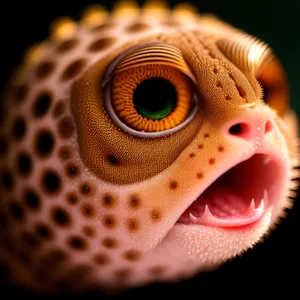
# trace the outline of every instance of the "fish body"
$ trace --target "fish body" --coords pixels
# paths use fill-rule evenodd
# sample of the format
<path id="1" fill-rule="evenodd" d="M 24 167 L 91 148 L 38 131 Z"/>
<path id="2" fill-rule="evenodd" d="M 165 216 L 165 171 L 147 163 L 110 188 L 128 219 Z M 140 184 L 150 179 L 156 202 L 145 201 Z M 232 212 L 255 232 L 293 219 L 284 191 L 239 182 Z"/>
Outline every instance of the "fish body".
<path id="1" fill-rule="evenodd" d="M 140 8 L 132 2 L 119 3 L 111 13 L 99 5 L 85 10 L 79 23 L 63 17 L 53 24 L 50 38 L 31 49 L 24 58 L 24 63 L 16 72 L 5 95 L 0 132 L 1 152 L 0 261 L 8 271 L 6 281 L 45 293 L 59 293 L 62 289 L 74 292 L 96 288 L 113 291 L 132 288 L 158 281 L 174 281 L 191 277 L 200 272 L 214 270 L 226 261 L 246 251 L 262 240 L 285 214 L 284 209 L 292 206 L 291 198 L 295 196 L 298 160 L 298 119 L 289 105 L 288 83 L 282 66 L 270 47 L 261 41 L 211 15 L 199 15 L 191 5 L 181 5 L 171 10 L 161 2 L 153 1 Z"/>

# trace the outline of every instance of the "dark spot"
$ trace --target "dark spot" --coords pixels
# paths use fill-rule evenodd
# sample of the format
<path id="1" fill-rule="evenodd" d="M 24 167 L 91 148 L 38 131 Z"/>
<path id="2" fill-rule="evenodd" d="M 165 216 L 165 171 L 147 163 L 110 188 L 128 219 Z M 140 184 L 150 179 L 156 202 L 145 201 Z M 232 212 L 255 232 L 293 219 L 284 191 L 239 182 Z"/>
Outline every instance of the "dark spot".
<path id="1" fill-rule="evenodd" d="M 161 275 L 166 272 L 167 268 L 164 266 L 154 266 L 150 268 L 149 267 L 148 271 L 150 274 L 155 275 Z"/>
<path id="2" fill-rule="evenodd" d="M 129 205 L 130 207 L 135 209 L 141 206 L 141 202 L 138 196 L 136 195 L 132 195 L 129 200 Z"/>
<path id="3" fill-rule="evenodd" d="M 101 38 L 93 42 L 89 45 L 88 50 L 92 52 L 102 51 L 107 49 L 111 47 L 116 41 L 116 39 L 111 37 L 103 37 L 105 38 Z"/>
<path id="4" fill-rule="evenodd" d="M 198 174 L 197 172 L 197 177 L 198 179 L 202 179 L 204 177 L 203 173 L 199 172 Z"/>
<path id="5" fill-rule="evenodd" d="M 71 158 L 72 156 L 72 151 L 71 147 L 67 146 L 62 146 L 59 151 L 59 156 L 62 160 L 66 160 Z"/>
<path id="6" fill-rule="evenodd" d="M 27 189 L 24 193 L 24 197 L 25 203 L 27 207 L 33 210 L 37 210 L 39 209 L 41 204 L 40 202 L 40 198 L 37 193 L 33 190 L 31 189 Z"/>
<path id="7" fill-rule="evenodd" d="M 132 24 L 125 29 L 127 32 L 132 33 L 136 33 L 140 32 L 145 31 L 151 28 L 151 26 L 147 24 L 138 22 L 139 23 L 136 23 Z"/>
<path id="8" fill-rule="evenodd" d="M 114 249 L 118 247 L 119 245 L 118 241 L 116 239 L 108 237 L 104 238 L 102 241 L 102 245 L 107 248 L 112 249 Z"/>
<path id="9" fill-rule="evenodd" d="M 246 97 L 246 93 L 243 87 L 241 86 L 236 86 L 237 89 L 239 93 L 240 97 L 245 98 Z"/>
<path id="10" fill-rule="evenodd" d="M 0 136 L 0 155 L 4 155 L 8 153 L 9 148 L 9 144 L 7 138 L 3 137 L 5 136 Z"/>
<path id="11" fill-rule="evenodd" d="M 205 133 L 207 134 L 204 134 L 204 138 L 208 138 L 209 137 L 209 133 Z"/>
<path id="12" fill-rule="evenodd" d="M 73 205 L 77 204 L 79 200 L 78 199 L 77 195 L 74 193 L 69 193 L 66 195 L 66 199 L 69 204 Z"/>
<path id="13" fill-rule="evenodd" d="M 201 144 L 199 144 L 198 147 L 198 149 L 203 149 L 204 146 Z"/>
<path id="14" fill-rule="evenodd" d="M 82 251 L 86 249 L 87 245 L 86 241 L 81 237 L 79 236 L 72 236 L 67 239 L 67 243 L 69 246 L 69 247 L 73 249 Z"/>
<path id="15" fill-rule="evenodd" d="M 121 268 L 123 269 L 116 270 L 114 273 L 117 278 L 121 280 L 127 279 L 127 278 L 131 276 L 133 272 L 132 271 L 131 269 L 127 268 Z"/>
<path id="16" fill-rule="evenodd" d="M 133 218 L 131 218 L 127 220 L 127 224 L 126 225 L 129 231 L 134 232 L 138 230 L 139 228 L 139 224 L 137 220 Z"/>
<path id="17" fill-rule="evenodd" d="M 50 76 L 54 69 L 55 65 L 52 61 L 43 61 L 37 66 L 36 73 L 36 77 L 40 80 L 44 79 L 49 76 Z"/>
<path id="18" fill-rule="evenodd" d="M 36 224 L 36 232 L 38 236 L 44 239 L 48 240 L 53 238 L 53 233 L 51 229 L 47 225 L 43 224 Z"/>
<path id="19" fill-rule="evenodd" d="M 59 100 L 61 101 L 57 102 L 53 110 L 53 116 L 56 118 L 60 117 L 65 111 L 65 101 L 67 100 Z"/>
<path id="20" fill-rule="evenodd" d="M 79 74 L 83 69 L 86 63 L 84 59 L 78 59 L 70 63 L 64 71 L 61 78 L 64 81 L 66 81 L 73 78 Z"/>
<path id="21" fill-rule="evenodd" d="M 92 227 L 88 226 L 84 226 L 83 229 L 82 228 L 84 234 L 89 237 L 94 237 L 96 234 L 96 232 Z"/>
<path id="22" fill-rule="evenodd" d="M 151 217 L 154 222 L 158 222 L 161 218 L 161 212 L 159 210 L 155 209 L 154 208 L 151 212 Z"/>
<path id="23" fill-rule="evenodd" d="M 189 156 L 190 158 L 194 158 L 195 157 L 195 153 L 190 153 Z"/>
<path id="24" fill-rule="evenodd" d="M 30 157 L 27 153 L 23 152 L 24 153 L 19 153 L 19 155 L 17 157 L 17 168 L 19 173 L 24 176 L 29 175 L 32 169 L 32 162 Z"/>
<path id="25" fill-rule="evenodd" d="M 111 195 L 109 194 L 105 194 L 103 198 L 102 197 L 103 201 L 102 199 L 103 206 L 107 207 L 111 207 L 115 206 L 116 202 L 115 198 Z"/>
<path id="26" fill-rule="evenodd" d="M 33 115 L 37 118 L 40 118 L 44 116 L 48 111 L 52 101 L 52 97 L 50 92 L 44 91 L 38 95 L 33 105 L 32 111 Z"/>
<path id="27" fill-rule="evenodd" d="M 12 136 L 13 136 L 15 140 L 19 140 L 23 138 L 25 136 L 26 130 L 26 123 L 24 117 L 19 116 L 19 117 L 16 118 L 13 124 L 12 131 Z"/>
<path id="28" fill-rule="evenodd" d="M 178 183 L 175 181 L 171 181 L 169 187 L 170 185 L 170 189 L 172 190 L 176 190 L 178 186 Z"/>
<path id="29" fill-rule="evenodd" d="M 68 177 L 73 178 L 77 177 L 79 174 L 79 168 L 75 165 L 71 163 L 72 164 L 68 164 L 65 168 L 65 172 Z"/>
<path id="30" fill-rule="evenodd" d="M 58 45 L 57 50 L 59 53 L 63 53 L 67 52 L 71 50 L 78 44 L 78 40 L 76 39 L 71 39 L 64 41 L 60 44 Z"/>
<path id="31" fill-rule="evenodd" d="M 89 184 L 85 183 L 82 183 L 84 184 L 81 184 L 80 188 L 80 192 L 84 195 L 88 196 L 92 195 L 93 190 L 92 189 Z"/>
<path id="32" fill-rule="evenodd" d="M 29 91 L 29 88 L 27 84 L 25 83 L 24 83 L 20 85 L 16 87 L 15 86 L 14 93 L 13 97 L 14 101 L 19 102 L 23 102 L 27 96 Z"/>
<path id="33" fill-rule="evenodd" d="M 66 139 L 71 137 L 74 131 L 74 127 L 73 122 L 71 117 L 64 117 L 64 118 L 60 120 L 58 124 L 58 128 L 57 129 L 60 136 L 62 138 Z"/>
<path id="34" fill-rule="evenodd" d="M 100 254 L 96 254 L 93 258 L 93 260 L 96 264 L 101 265 L 106 265 L 110 263 L 110 259 L 108 255 L 103 253 L 98 253 Z"/>
<path id="35" fill-rule="evenodd" d="M 58 225 L 63 227 L 67 227 L 71 225 L 71 218 L 69 214 L 68 214 L 64 208 L 60 207 L 55 207 L 52 209 L 51 216 L 52 220 Z"/>
<path id="36" fill-rule="evenodd" d="M 7 190 L 11 190 L 14 186 L 15 182 L 14 178 L 12 174 L 9 170 L 5 170 L 1 171 L 0 169 L 1 180 L 2 186 L 6 188 Z"/>
<path id="37" fill-rule="evenodd" d="M 109 164 L 116 166 L 120 165 L 120 163 L 117 158 L 113 155 L 108 155 L 107 157 Z"/>
<path id="38" fill-rule="evenodd" d="M 209 164 L 211 165 L 215 164 L 215 159 L 211 158 L 210 160 L 209 158 Z"/>
<path id="39" fill-rule="evenodd" d="M 54 138 L 54 137 L 51 131 L 47 129 L 42 129 L 36 134 L 35 141 L 35 151 L 39 156 L 44 157 L 49 156 L 53 150 L 55 141 Z"/>
<path id="40" fill-rule="evenodd" d="M 12 216 L 17 220 L 19 221 L 23 221 L 25 217 L 24 214 L 24 210 L 20 203 L 19 203 L 15 201 L 11 201 L 9 204 L 9 208 Z"/>
<path id="41" fill-rule="evenodd" d="M 232 99 L 231 96 L 228 95 L 224 98 L 227 100 L 231 100 Z"/>
<path id="42" fill-rule="evenodd" d="M 111 29 L 114 27 L 115 27 L 115 23 L 111 22 L 106 22 L 106 23 L 98 25 L 97 26 L 92 28 L 91 31 L 92 32 L 96 32 L 98 33 L 99 31 Z"/>
<path id="43" fill-rule="evenodd" d="M 219 152 L 223 152 L 224 151 L 224 147 L 223 146 L 219 146 L 218 149 Z"/>
<path id="44" fill-rule="evenodd" d="M 58 249 L 52 249 L 47 254 L 42 257 L 40 264 L 43 268 L 51 269 L 55 270 L 60 265 L 65 262 L 68 258 L 67 254 L 62 250 Z"/>
<path id="45" fill-rule="evenodd" d="M 23 232 L 22 235 L 22 239 L 24 243 L 31 247 L 37 247 L 39 243 L 38 240 L 33 233 L 25 232 Z"/>
<path id="46" fill-rule="evenodd" d="M 51 170 L 46 170 L 42 176 L 42 186 L 47 193 L 52 194 L 58 193 L 61 187 L 61 180 L 60 178 L 55 171 Z"/>
<path id="47" fill-rule="evenodd" d="M 222 85 L 220 81 L 218 81 L 216 85 L 217 87 L 222 88 Z"/>
<path id="48" fill-rule="evenodd" d="M 91 218 L 95 217 L 95 211 L 94 207 L 90 204 L 83 204 L 81 210 L 82 210 L 82 214 L 87 218 Z"/>
<path id="49" fill-rule="evenodd" d="M 103 225 L 108 228 L 111 229 L 115 227 L 116 225 L 116 221 L 114 217 L 115 216 L 109 215 L 108 215 L 104 217 L 103 220 Z"/>
<path id="50" fill-rule="evenodd" d="M 213 69 L 214 74 L 217 74 L 218 72 L 217 68 L 214 66 Z"/>
<path id="51" fill-rule="evenodd" d="M 136 261 L 140 259 L 141 257 L 141 253 L 139 251 L 135 250 L 129 250 L 124 253 L 124 258 L 127 260 L 132 261 Z"/>

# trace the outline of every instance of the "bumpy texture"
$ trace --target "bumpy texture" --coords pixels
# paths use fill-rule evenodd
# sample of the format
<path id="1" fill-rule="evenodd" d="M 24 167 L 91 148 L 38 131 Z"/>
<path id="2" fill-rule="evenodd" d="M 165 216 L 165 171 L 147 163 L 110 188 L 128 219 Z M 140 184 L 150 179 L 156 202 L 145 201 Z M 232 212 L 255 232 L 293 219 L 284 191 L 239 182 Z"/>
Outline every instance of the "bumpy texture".
<path id="1" fill-rule="evenodd" d="M 290 207 L 297 176 L 297 118 L 289 108 L 287 83 L 278 59 L 270 54 L 267 46 L 214 17 L 196 14 L 190 6 L 183 6 L 170 10 L 163 5 L 153 2 L 140 9 L 133 4 L 119 5 L 110 15 L 101 7 L 89 8 L 77 24 L 67 19 L 54 23 L 52 37 L 31 50 L 24 64 L 13 79 L 5 96 L 0 131 L 1 158 L 0 207 L 0 262 L 7 271 L 4 280 L 43 292 L 87 290 L 91 287 L 110 289 L 130 288 L 155 281 L 169 281 L 189 277 L 202 270 L 212 270 L 225 261 L 246 250 L 262 239 L 284 214 L 284 207 Z M 192 110 L 192 88 L 197 96 L 193 118 L 180 130 L 158 137 L 144 137 L 126 132 L 113 121 L 105 103 L 111 100 L 130 102 L 136 85 L 153 74 L 170 81 L 185 100 L 182 109 Z M 151 62 L 114 73 L 105 73 L 114 60 L 125 52 L 143 46 L 148 52 L 154 42 L 167 49 L 171 45 L 176 51 L 167 59 L 158 56 L 156 63 Z M 177 128 L 171 118 L 162 128 Z M 113 92 L 107 101 L 107 79 Z M 258 79 L 267 91 L 264 98 Z M 146 126 L 146 119 L 137 126 Z M 152 132 L 160 129 L 153 124 Z M 253 197 L 252 208 L 247 208 Z M 120 102 L 123 110 L 128 107 Z"/>

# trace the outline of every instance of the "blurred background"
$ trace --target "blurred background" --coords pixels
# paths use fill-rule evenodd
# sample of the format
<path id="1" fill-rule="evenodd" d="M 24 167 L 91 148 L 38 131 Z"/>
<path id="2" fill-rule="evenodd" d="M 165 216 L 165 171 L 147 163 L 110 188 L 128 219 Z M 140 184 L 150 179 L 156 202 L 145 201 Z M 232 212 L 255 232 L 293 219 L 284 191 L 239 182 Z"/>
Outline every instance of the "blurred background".
<path id="1" fill-rule="evenodd" d="M 171 297 L 175 295 L 184 295 L 188 292 L 198 292 L 199 298 L 203 296 L 203 291 L 220 292 L 219 288 L 228 296 L 235 292 L 237 287 L 245 287 L 249 293 L 259 287 L 266 291 L 273 290 L 287 292 L 298 288 L 292 281 L 299 279 L 300 247 L 300 217 L 299 200 L 296 200 L 294 209 L 290 211 L 288 218 L 282 220 L 281 224 L 265 241 L 246 253 L 241 257 L 236 258 L 213 273 L 199 275 L 191 280 L 174 284 L 152 286 L 136 290 L 126 295 L 142 297 L 146 294 L 155 297 L 162 293 L 167 293 Z M 227 0 L 212 0 L 194 1 L 190 2 L 196 5 L 200 12 L 207 12 L 215 14 L 224 20 L 267 42 L 274 50 L 280 59 L 287 73 L 290 85 L 291 95 L 291 105 L 300 117 L 300 87 L 298 83 L 300 68 L 300 2 L 289 0 L 282 1 L 273 0 L 249 1 Z M 19 63 L 22 53 L 29 45 L 43 40 L 48 34 L 48 25 L 57 17 L 64 15 L 79 19 L 81 9 L 92 3 L 101 3 L 110 9 L 115 1 L 108 0 L 90 1 L 69 1 L 65 0 L 57 1 L 30 1 L 8 1 L 2 2 L 0 24 L 1 42 L 0 87 L 3 88 L 12 71 Z M 171 6 L 182 1 L 168 0 Z M 16 291 L 11 290 L 7 296 L 15 295 Z M 288 281 L 289 285 L 285 287 L 284 280 Z M 141 4 L 145 1 L 137 1 Z"/>

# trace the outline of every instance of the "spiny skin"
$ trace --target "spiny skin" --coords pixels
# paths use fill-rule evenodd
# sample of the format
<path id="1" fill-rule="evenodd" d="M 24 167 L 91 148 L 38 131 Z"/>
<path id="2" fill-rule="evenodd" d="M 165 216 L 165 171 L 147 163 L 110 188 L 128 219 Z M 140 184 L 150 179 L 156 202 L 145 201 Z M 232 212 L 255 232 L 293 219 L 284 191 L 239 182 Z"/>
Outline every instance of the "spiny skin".
<path id="1" fill-rule="evenodd" d="M 298 164 L 297 147 L 297 119 L 289 107 L 280 115 L 261 100 L 261 90 L 254 76 L 239 69 L 234 58 L 228 59 L 217 45 L 217 41 L 240 31 L 216 19 L 178 10 L 154 9 L 150 7 L 140 11 L 134 9 L 120 10 L 100 21 L 100 13 L 93 18 L 87 18 L 76 27 L 71 23 L 57 28 L 53 37 L 43 43 L 42 47 L 28 58 L 29 62 L 13 81 L 4 103 L 5 116 L 0 128 L 1 152 L 0 260 L 9 270 L 5 280 L 40 291 L 53 293 L 67 288 L 72 291 L 83 290 L 93 287 L 112 289 L 131 288 L 155 281 L 169 281 L 192 276 L 201 271 L 214 269 L 227 260 L 245 251 L 261 240 L 279 220 L 284 208 L 289 206 L 289 190 L 294 188 L 292 180 L 297 175 L 292 169 Z M 151 42 L 160 42 L 172 45 L 179 49 L 194 75 L 198 92 L 201 96 L 200 108 L 192 121 L 181 130 L 165 138 L 143 139 L 130 136 L 113 124 L 105 110 L 101 80 L 107 67 L 116 57 L 132 47 Z M 202 225 L 195 226 L 175 224 L 183 213 L 211 183 L 239 162 L 249 159 L 255 153 L 266 153 L 281 165 L 281 183 L 276 192 L 276 204 L 258 221 L 250 225 L 232 228 L 221 228 Z M 248 124 L 250 136 L 236 137 L 228 131 L 236 124 Z M 264 128 L 268 122 L 270 129 Z"/>

